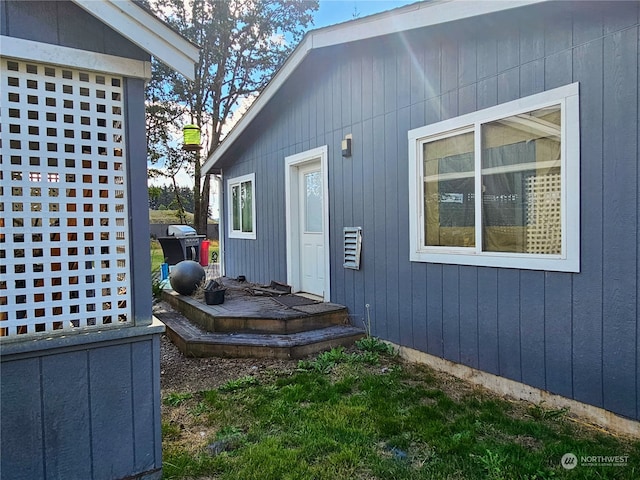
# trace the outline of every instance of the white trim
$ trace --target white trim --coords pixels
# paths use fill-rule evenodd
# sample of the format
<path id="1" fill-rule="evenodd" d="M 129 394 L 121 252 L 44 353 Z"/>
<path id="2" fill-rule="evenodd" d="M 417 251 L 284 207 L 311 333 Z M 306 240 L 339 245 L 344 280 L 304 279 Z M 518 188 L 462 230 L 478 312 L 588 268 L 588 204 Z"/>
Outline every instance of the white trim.
<path id="1" fill-rule="evenodd" d="M 420 2 L 377 14 L 308 32 L 282 67 L 217 149 L 209 156 L 203 167 L 203 172 L 209 172 L 239 138 L 247 127 L 279 90 L 312 50 L 348 43 L 459 20 L 545 2 L 550 0 L 488 0 L 482 1 L 474 0 L 443 0 L 439 1 Z"/>
<path id="2" fill-rule="evenodd" d="M 251 239 L 255 240 L 257 238 L 256 231 L 256 206 L 255 208 L 256 190 L 255 173 L 254 173 L 232 178 L 227 180 L 227 203 L 228 225 L 228 234 L 229 238 L 244 239 Z M 232 196 L 232 188 L 247 182 L 251 182 L 252 190 L 252 232 L 245 232 L 233 230 L 233 219 Z"/>
<path id="3" fill-rule="evenodd" d="M 572 272 L 580 272 L 580 196 L 579 87 L 578 82 L 568 85 L 412 130 L 408 132 L 409 148 L 409 199 L 410 261 L 422 262 Z M 481 229 L 476 228 L 476 247 L 425 247 L 424 234 L 422 146 L 426 139 L 453 131 L 462 132 L 474 125 L 475 135 L 475 192 L 481 191 L 480 166 L 480 125 L 491 121 L 558 104 L 562 107 L 561 133 L 562 137 L 562 197 L 561 201 L 562 243 L 562 255 L 539 255 L 481 251 Z M 481 196 L 476 194 L 475 225 L 481 225 Z"/>
<path id="4" fill-rule="evenodd" d="M 217 192 L 219 213 L 218 232 L 218 251 L 219 249 L 218 259 L 220 266 L 220 276 L 226 276 L 226 269 L 225 252 L 226 246 L 224 233 L 226 228 L 226 221 L 224 213 L 224 191 L 223 172 L 219 172 L 221 173 L 212 175 L 217 185 Z"/>
<path id="5" fill-rule="evenodd" d="M 324 301 L 330 301 L 330 262 L 329 225 L 328 154 L 328 145 L 285 157 L 285 201 L 286 243 L 287 283 L 292 286 L 293 291 L 300 291 L 300 268 L 294 268 L 294 265 L 299 265 L 299 236 L 300 228 L 297 196 L 298 192 L 298 181 L 297 168 L 313 162 L 320 161 L 323 189 L 323 221 L 325 270 Z"/>
<path id="6" fill-rule="evenodd" d="M 0 42 L 2 49 L 0 56 L 41 63 L 70 67 L 85 70 L 104 72 L 125 77 L 143 78 L 147 80 L 151 78 L 151 66 L 149 62 L 87 51 L 12 37 L 0 36 Z"/>
<path id="7" fill-rule="evenodd" d="M 108 0 L 72 0 L 80 7 L 109 26 L 135 44 L 183 75 L 188 79 L 193 81 L 195 77 L 195 65 L 199 60 L 199 49 L 185 38 L 173 30 L 153 15 L 147 12 L 130 1 Z"/>

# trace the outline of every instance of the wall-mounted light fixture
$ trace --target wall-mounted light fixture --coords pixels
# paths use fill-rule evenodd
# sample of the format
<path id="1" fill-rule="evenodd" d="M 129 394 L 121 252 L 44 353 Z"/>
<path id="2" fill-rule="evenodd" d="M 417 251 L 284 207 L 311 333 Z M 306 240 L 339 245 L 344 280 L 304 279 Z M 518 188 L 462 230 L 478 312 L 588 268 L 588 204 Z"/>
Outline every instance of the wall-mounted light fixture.
<path id="1" fill-rule="evenodd" d="M 352 153 L 352 134 L 347 134 L 341 143 L 342 155 L 344 157 L 351 157 Z"/>

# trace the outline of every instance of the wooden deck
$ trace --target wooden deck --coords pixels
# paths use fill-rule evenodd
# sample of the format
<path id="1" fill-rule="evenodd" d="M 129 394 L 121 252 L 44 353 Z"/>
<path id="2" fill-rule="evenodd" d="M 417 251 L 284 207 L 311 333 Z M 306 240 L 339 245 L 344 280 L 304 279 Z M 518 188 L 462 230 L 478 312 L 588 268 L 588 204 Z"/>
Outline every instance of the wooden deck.
<path id="1" fill-rule="evenodd" d="M 185 355 L 197 357 L 213 356 L 240 357 L 299 358 L 341 345 L 349 345 L 365 335 L 363 330 L 349 325 L 347 308 L 341 305 L 323 302 L 309 302 L 302 299 L 252 295 L 251 284 L 241 284 L 232 280 L 223 279 L 227 291 L 224 303 L 219 305 L 207 305 L 204 301 L 181 295 L 169 289 L 163 292 L 163 299 L 172 309 L 156 307 L 154 314 L 167 326 L 167 334 Z"/>

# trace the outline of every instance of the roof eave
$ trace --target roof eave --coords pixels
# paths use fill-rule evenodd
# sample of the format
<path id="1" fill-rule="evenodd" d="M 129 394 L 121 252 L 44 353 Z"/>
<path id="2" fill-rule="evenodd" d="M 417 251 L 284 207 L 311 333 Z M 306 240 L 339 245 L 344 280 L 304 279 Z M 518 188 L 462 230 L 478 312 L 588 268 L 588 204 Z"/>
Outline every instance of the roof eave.
<path id="1" fill-rule="evenodd" d="M 78 5 L 92 15 L 100 20 L 138 46 L 152 55 L 190 80 L 195 80 L 195 66 L 199 60 L 199 48 L 169 27 L 156 17 L 130 1 L 108 0 L 72 0 Z"/>
<path id="2" fill-rule="evenodd" d="M 418 28 L 422 28 L 549 1 L 550 0 L 483 0 L 438 0 L 431 2 L 422 2 L 335 25 L 309 31 L 285 63 L 216 150 L 210 154 L 201 171 L 208 173 L 215 168 L 216 164 L 233 145 L 252 121 L 260 112 L 312 50 L 388 35 Z"/>

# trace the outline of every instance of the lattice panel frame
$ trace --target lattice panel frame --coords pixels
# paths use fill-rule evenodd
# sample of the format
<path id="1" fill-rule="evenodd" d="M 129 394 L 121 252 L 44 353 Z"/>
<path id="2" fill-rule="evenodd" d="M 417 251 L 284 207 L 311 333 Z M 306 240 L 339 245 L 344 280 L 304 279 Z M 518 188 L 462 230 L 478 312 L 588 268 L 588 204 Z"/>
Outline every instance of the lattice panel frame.
<path id="1" fill-rule="evenodd" d="M 527 200 L 528 201 L 526 238 L 527 242 L 527 253 L 544 254 L 554 254 L 558 255 L 562 253 L 562 227 L 561 204 L 562 178 L 560 173 L 550 173 L 543 175 L 535 175 L 528 178 L 526 182 Z"/>
<path id="2" fill-rule="evenodd" d="M 0 338 L 83 329 L 96 329 L 132 323 L 130 256 L 124 130 L 124 82 L 123 77 L 1 58 L 0 114 L 1 136 L 0 158 Z"/>

